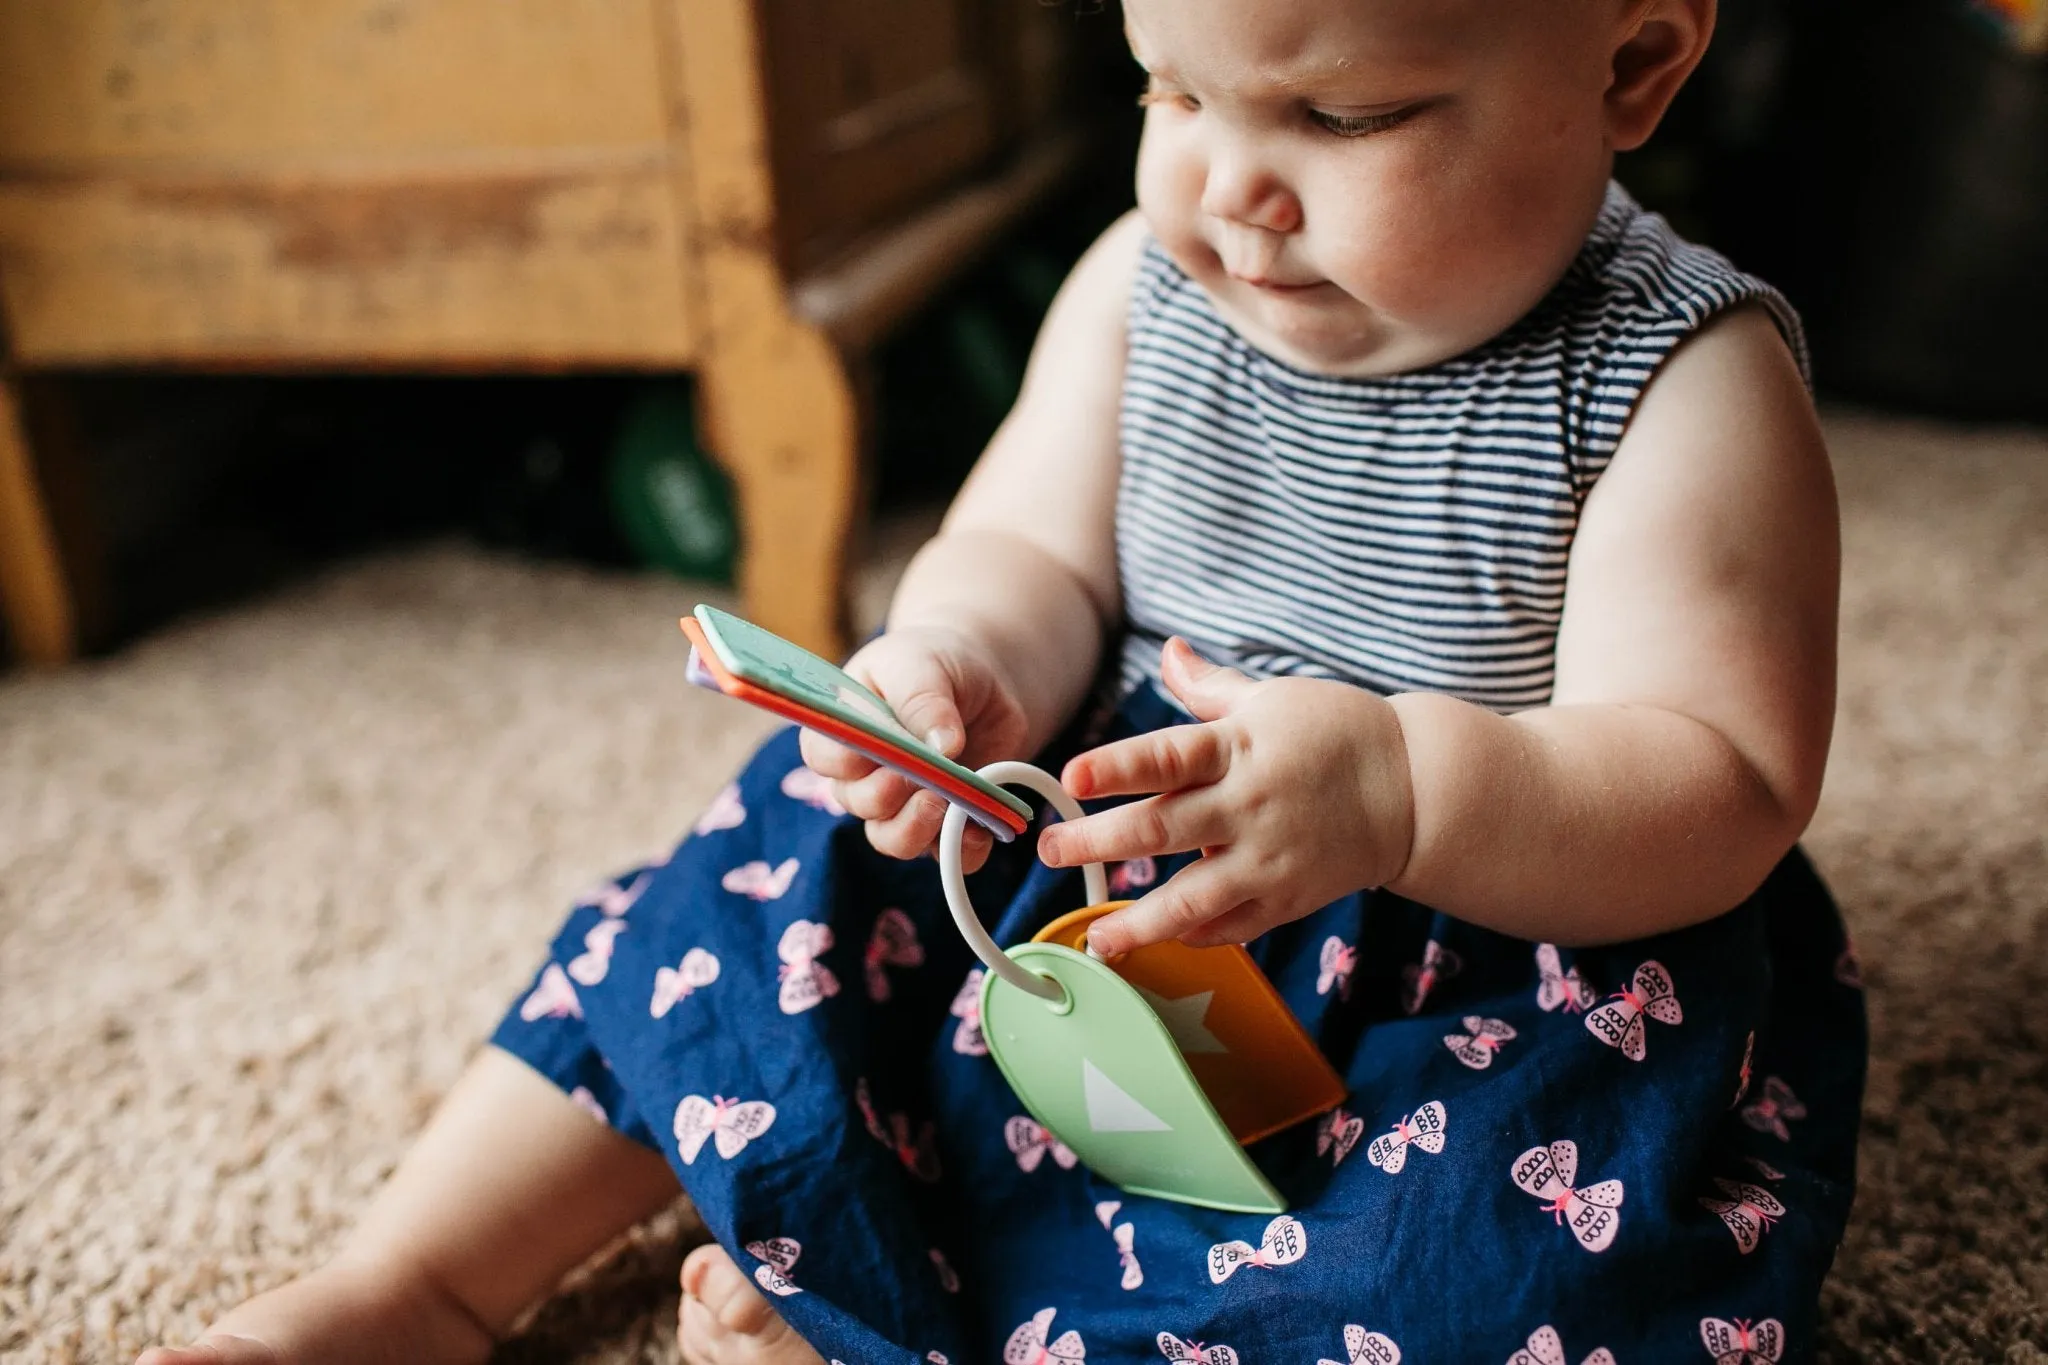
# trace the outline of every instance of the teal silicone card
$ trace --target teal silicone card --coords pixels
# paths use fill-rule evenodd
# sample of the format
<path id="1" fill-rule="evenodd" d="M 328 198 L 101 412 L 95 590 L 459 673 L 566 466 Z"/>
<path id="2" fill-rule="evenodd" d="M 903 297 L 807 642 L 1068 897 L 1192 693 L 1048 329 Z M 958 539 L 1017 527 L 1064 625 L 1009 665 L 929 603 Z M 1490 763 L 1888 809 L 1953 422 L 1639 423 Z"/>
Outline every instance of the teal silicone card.
<path id="1" fill-rule="evenodd" d="M 882 747 L 906 752 L 1029 823 L 1033 811 L 1022 799 L 944 756 L 906 728 L 879 696 L 830 662 L 745 620 L 706 604 L 696 606 L 694 617 L 727 671 L 750 684 L 800 703 L 874 739 Z"/>

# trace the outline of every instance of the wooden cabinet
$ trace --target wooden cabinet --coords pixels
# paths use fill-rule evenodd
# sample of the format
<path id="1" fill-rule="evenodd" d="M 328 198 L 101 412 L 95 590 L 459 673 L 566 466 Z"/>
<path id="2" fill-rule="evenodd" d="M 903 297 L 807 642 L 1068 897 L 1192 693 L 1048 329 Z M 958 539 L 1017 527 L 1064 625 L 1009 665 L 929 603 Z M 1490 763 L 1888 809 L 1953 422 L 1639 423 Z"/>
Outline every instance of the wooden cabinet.
<path id="1" fill-rule="evenodd" d="M 497 369 L 640 368 L 697 374 L 708 442 L 734 475 L 743 517 L 742 588 L 758 620 L 828 652 L 841 644 L 842 559 L 855 511 L 860 410 L 848 363 L 1062 178 L 1080 144 L 1061 130 L 1059 21 L 1032 0 L 103 0 L 6 0 L 0 7 L 0 381 L 85 366 Z M 66 657 L 78 642 L 68 588 L 88 577 L 59 553 L 36 494 L 54 451 L 31 449 L 13 396 L 0 390 L 0 587 L 17 645 L 33 657 Z"/>

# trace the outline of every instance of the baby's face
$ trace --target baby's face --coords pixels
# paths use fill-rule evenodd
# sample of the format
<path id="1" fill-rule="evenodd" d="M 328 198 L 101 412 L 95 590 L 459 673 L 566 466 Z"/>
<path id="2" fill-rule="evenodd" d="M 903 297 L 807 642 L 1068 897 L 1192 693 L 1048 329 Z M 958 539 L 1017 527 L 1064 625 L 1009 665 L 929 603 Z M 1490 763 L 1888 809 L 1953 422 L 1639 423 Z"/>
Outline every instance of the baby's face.
<path id="1" fill-rule="evenodd" d="M 1331 374 L 1376 374 L 1412 369 L 1456 355 L 1494 336 L 1535 304 L 1572 259 L 1597 214 L 1614 151 L 1603 101 L 1626 17 L 1626 0 L 1124 0 L 1133 53 L 1152 76 L 1138 174 L 1138 202 L 1156 238 L 1248 340 L 1300 368 Z"/>

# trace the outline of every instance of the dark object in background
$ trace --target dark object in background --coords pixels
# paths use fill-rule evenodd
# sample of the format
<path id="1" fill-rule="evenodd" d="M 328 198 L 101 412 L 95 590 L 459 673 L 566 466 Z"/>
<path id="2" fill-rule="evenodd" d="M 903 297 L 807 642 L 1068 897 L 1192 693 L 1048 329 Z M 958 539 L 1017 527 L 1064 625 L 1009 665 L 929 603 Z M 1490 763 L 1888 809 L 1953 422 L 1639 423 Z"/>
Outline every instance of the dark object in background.
<path id="1" fill-rule="evenodd" d="M 617 529 L 640 563 L 679 577 L 731 583 L 739 540 L 733 497 L 728 479 L 699 445 L 696 406 L 687 380 L 651 380 L 622 415 L 609 460 L 608 480 L 611 508 Z"/>

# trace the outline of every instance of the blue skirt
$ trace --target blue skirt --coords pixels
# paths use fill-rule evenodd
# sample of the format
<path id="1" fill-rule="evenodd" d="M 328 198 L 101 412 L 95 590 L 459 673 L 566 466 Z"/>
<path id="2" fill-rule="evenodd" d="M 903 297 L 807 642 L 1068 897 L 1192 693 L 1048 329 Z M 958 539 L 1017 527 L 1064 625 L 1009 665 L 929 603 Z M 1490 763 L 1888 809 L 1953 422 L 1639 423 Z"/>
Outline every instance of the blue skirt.
<path id="1" fill-rule="evenodd" d="M 1355 894 L 1265 936 L 1251 950 L 1350 1088 L 1339 1110 L 1258 1143 L 1250 1153 L 1290 1204 L 1282 1218 L 1222 1213 L 1128 1194 L 1094 1177 L 1028 1117 L 987 1053 L 975 1015 L 980 969 L 949 920 L 934 863 L 882 858 L 800 761 L 794 730 L 772 737 L 665 864 L 618 878 L 573 911 L 548 961 L 493 1036 L 607 1124 L 665 1153 L 709 1229 L 820 1353 L 839 1362 L 1169 1360 L 1280 1362 L 1511 1361 L 1555 1365 L 1802 1360 L 1813 1354 L 1818 1296 L 1850 1207 L 1867 1041 L 1855 961 L 1829 893 L 1796 850 L 1747 901 L 1715 920 L 1649 940 L 1569 951 L 1485 931 L 1384 891 Z M 1027 837 L 1000 848 L 969 885 L 998 942 L 1014 943 L 1084 900 L 1079 874 L 1042 868 Z M 1103 741 L 1186 721 L 1155 689 L 1140 688 L 1099 731 Z M 1178 857 L 1113 867 L 1112 886 L 1134 896 L 1187 861 Z"/>

